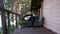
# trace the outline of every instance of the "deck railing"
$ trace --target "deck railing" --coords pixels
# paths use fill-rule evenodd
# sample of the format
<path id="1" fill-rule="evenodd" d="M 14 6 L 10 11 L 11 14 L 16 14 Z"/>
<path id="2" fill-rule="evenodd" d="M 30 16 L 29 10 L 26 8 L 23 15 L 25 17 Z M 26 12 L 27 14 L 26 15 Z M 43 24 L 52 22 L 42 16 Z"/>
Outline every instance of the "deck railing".
<path id="1" fill-rule="evenodd" d="M 3 8 L 0 8 L 1 21 L 2 25 L 1 23 L 2 27 L 0 27 L 2 29 L 2 33 L 1 31 L 0 34 L 11 34 L 17 26 L 17 22 L 19 19 L 20 14 L 18 14 L 12 11 L 7 10 Z"/>

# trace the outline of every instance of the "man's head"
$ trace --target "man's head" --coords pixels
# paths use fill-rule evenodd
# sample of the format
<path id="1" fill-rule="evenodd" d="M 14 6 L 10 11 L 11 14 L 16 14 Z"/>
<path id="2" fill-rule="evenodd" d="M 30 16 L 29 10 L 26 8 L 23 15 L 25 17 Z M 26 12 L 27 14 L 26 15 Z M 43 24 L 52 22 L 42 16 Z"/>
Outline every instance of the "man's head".
<path id="1" fill-rule="evenodd" d="M 32 14 L 32 12 L 30 11 L 28 12 L 26 13 L 28 14 Z"/>

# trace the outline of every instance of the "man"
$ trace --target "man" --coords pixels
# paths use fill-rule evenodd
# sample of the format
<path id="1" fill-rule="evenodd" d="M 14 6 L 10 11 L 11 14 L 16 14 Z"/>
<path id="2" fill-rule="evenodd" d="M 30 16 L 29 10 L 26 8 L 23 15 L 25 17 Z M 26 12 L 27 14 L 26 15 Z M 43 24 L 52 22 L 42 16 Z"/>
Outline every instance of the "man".
<path id="1" fill-rule="evenodd" d="M 29 20 L 30 22 L 31 27 L 33 27 L 35 19 L 34 16 L 33 16 L 31 11 L 27 12 L 27 15 L 23 16 L 25 17 L 25 20 Z"/>

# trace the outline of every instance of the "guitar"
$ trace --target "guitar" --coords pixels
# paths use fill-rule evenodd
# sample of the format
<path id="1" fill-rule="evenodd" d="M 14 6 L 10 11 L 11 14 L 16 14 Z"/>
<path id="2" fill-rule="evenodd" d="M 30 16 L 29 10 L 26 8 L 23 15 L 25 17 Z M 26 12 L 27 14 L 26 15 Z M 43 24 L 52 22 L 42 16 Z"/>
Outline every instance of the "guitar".
<path id="1" fill-rule="evenodd" d="M 29 20 L 31 16 L 27 16 L 23 19 L 28 20 Z"/>

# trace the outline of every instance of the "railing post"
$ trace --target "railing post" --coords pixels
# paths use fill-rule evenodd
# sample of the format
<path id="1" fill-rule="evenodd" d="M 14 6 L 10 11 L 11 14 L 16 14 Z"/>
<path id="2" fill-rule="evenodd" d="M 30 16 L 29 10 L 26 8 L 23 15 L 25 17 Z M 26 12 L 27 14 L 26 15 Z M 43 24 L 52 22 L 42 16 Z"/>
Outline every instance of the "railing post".
<path id="1" fill-rule="evenodd" d="M 17 13 L 16 16 L 16 29 L 18 25 L 17 24 Z"/>
<path id="2" fill-rule="evenodd" d="M 7 27 L 6 22 L 5 11 L 1 11 L 1 15 L 2 23 L 3 30 L 3 34 L 7 34 Z M 4 5 L 3 0 L 0 0 L 0 7 L 3 8 L 4 8 Z"/>
<path id="3" fill-rule="evenodd" d="M 16 28 L 18 26 L 17 24 L 17 20 L 18 22 L 20 20 L 19 15 L 16 14 Z"/>
<path id="4" fill-rule="evenodd" d="M 2 21 L 3 30 L 3 34 L 7 34 L 7 28 L 6 21 L 5 12 L 3 11 L 1 11 L 1 15 Z"/>
<path id="5" fill-rule="evenodd" d="M 7 12 L 8 22 L 8 34 L 10 34 L 10 18 L 9 20 L 10 15 L 9 14 L 11 13 Z"/>

